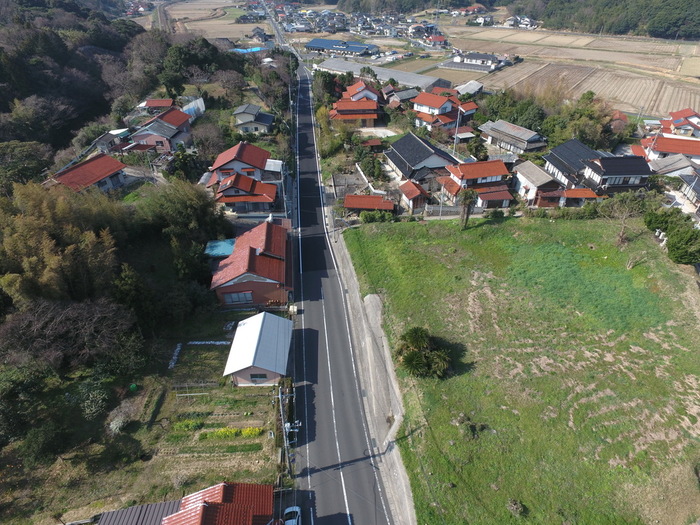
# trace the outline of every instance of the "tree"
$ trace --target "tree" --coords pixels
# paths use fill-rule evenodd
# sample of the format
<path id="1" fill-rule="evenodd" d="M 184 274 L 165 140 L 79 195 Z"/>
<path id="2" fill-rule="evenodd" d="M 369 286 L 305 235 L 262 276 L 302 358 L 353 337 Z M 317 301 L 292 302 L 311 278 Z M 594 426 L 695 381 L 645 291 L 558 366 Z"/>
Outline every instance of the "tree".
<path id="1" fill-rule="evenodd" d="M 443 378 L 447 373 L 451 364 L 451 357 L 447 351 L 436 347 L 434 340 L 426 328 L 420 327 L 411 327 L 401 335 L 395 353 L 403 368 L 411 375 L 418 377 L 428 377 Z"/>
<path id="2" fill-rule="evenodd" d="M 247 85 L 244 77 L 240 72 L 229 70 L 220 70 L 215 73 L 214 80 L 218 81 L 225 90 L 227 98 L 232 101 L 233 104 L 237 104 L 241 102 L 243 98 L 243 92 Z"/>
<path id="3" fill-rule="evenodd" d="M 378 81 L 376 72 L 369 66 L 363 66 L 360 70 L 360 77 L 367 80 L 372 80 L 370 81 L 376 82 Z"/>
<path id="4" fill-rule="evenodd" d="M 27 305 L 23 311 L 12 314 L 0 328 L 0 355 L 5 363 L 17 366 L 48 366 L 57 371 L 71 370 L 78 366 L 95 364 L 109 354 L 120 352 L 122 337 L 133 329 L 135 321 L 133 314 L 124 307 L 106 299 L 100 299 L 95 301 L 72 302 L 39 300 Z"/>
<path id="5" fill-rule="evenodd" d="M 486 147 L 481 140 L 480 137 L 476 137 L 467 142 L 467 149 L 471 155 L 478 161 L 483 161 L 488 160 L 488 152 Z"/>
<path id="6" fill-rule="evenodd" d="M 672 230 L 668 235 L 667 245 L 669 258 L 674 262 L 678 264 L 695 264 L 700 263 L 700 231 L 690 226 L 684 226 Z"/>
<path id="7" fill-rule="evenodd" d="M 653 203 L 655 198 L 646 192 L 642 191 L 637 192 L 629 191 L 616 194 L 602 202 L 598 207 L 598 211 L 601 217 L 618 224 L 619 229 L 616 242 L 617 246 L 623 246 L 627 241 L 627 231 L 629 220 L 634 217 L 641 216 Z"/>
<path id="8" fill-rule="evenodd" d="M 195 126 L 192 131 L 196 148 L 197 148 L 198 156 L 203 159 L 207 159 L 213 161 L 219 153 L 225 149 L 226 145 L 223 135 L 222 129 L 216 124 L 212 122 L 203 122 Z"/>
<path id="9" fill-rule="evenodd" d="M 43 173 L 51 164 L 52 151 L 50 146 L 36 142 L 22 142 L 14 140 L 7 142 L 0 142 L 0 191 L 9 196 L 12 192 L 13 183 L 25 184 L 30 181 L 40 181 L 43 177 Z"/>
<path id="10" fill-rule="evenodd" d="M 458 200 L 461 207 L 460 212 L 460 222 L 462 230 L 466 230 L 469 219 L 477 201 L 478 194 L 474 189 L 463 188 L 458 195 Z"/>

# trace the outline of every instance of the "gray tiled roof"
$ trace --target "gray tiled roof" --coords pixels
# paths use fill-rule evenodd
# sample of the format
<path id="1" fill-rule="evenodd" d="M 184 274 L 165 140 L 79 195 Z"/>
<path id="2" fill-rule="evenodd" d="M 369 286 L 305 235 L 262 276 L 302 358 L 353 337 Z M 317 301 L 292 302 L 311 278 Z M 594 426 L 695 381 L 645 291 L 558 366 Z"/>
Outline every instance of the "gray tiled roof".
<path id="1" fill-rule="evenodd" d="M 681 175 L 679 178 L 698 196 L 700 196 L 700 176 L 696 175 Z"/>
<path id="2" fill-rule="evenodd" d="M 503 120 L 498 120 L 495 122 L 488 121 L 479 128 L 490 134 L 497 132 L 523 141 L 530 142 L 541 140 L 541 136 L 536 132 Z"/>
<path id="3" fill-rule="evenodd" d="M 238 106 L 235 110 L 233 114 L 235 115 L 242 114 L 248 114 L 255 115 L 261 110 L 260 106 L 253 104 L 245 104 Z"/>
<path id="4" fill-rule="evenodd" d="M 167 123 L 157 119 L 150 124 L 136 131 L 134 134 L 138 134 L 147 131 L 163 137 L 170 138 L 174 137 L 179 131 L 177 128 Z"/>
<path id="5" fill-rule="evenodd" d="M 516 171 L 536 187 L 538 187 L 554 180 L 553 177 L 541 168 L 530 161 L 526 161 L 515 168 Z"/>
<path id="6" fill-rule="evenodd" d="M 674 155 L 670 155 L 667 157 L 656 159 L 649 162 L 650 167 L 657 173 L 663 174 L 687 168 L 694 168 L 695 164 L 682 154 L 678 154 Z"/>
<path id="7" fill-rule="evenodd" d="M 426 91 L 435 86 L 444 87 L 451 87 L 451 82 L 441 78 L 413 73 L 387 68 L 376 66 L 371 66 L 380 81 L 385 82 L 392 78 L 396 80 L 401 86 L 416 86 Z M 340 58 L 331 58 L 326 60 L 317 66 L 318 69 L 324 70 L 341 74 L 350 71 L 356 76 L 360 76 L 361 68 L 368 66 L 351 60 L 347 60 Z"/>
<path id="8" fill-rule="evenodd" d="M 163 518 L 177 512 L 179 508 L 181 500 L 175 500 L 158 503 L 140 505 L 118 510 L 103 513 L 98 521 L 98 525 L 160 525 Z"/>

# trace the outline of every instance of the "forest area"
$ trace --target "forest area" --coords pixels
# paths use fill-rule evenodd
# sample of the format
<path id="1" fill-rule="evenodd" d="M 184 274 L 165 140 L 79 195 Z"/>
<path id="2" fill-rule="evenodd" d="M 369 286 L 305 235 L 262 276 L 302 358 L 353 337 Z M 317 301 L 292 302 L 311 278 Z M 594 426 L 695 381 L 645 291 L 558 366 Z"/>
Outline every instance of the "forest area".
<path id="1" fill-rule="evenodd" d="M 296 60 L 285 51 L 271 50 L 278 68 L 262 67 L 260 58 L 226 52 L 200 37 L 148 31 L 129 20 L 111 18 L 114 4 L 101 13 L 75 0 L 0 0 L 0 469 L 13 474 L 0 477 L 0 521 L 7 522 L 32 509 L 21 509 L 11 495 L 42 485 L 40 475 L 68 451 L 87 465 L 126 465 L 145 454 L 107 415 L 131 394 L 127 387 L 163 370 L 172 350 L 163 340 L 181 332 L 193 319 L 210 316 L 217 308 L 209 288 L 211 274 L 203 250 L 208 240 L 234 237 L 236 230 L 203 187 L 194 184 L 219 153 L 245 139 L 273 150 L 276 159 L 289 160 L 288 90 Z M 174 153 L 163 183 L 144 185 L 108 195 L 96 190 L 77 193 L 61 185 L 47 188 L 39 184 L 78 157 L 105 131 L 130 127 L 125 117 L 146 97 L 178 99 L 182 94 L 202 98 L 207 111 L 192 124 L 193 148 Z M 272 134 L 262 138 L 240 133 L 232 125 L 234 108 L 252 100 L 266 106 L 279 118 Z M 134 153 L 119 157 L 127 165 L 147 169 L 152 158 Z M 75 453 L 91 445 L 100 444 L 99 458 Z"/>

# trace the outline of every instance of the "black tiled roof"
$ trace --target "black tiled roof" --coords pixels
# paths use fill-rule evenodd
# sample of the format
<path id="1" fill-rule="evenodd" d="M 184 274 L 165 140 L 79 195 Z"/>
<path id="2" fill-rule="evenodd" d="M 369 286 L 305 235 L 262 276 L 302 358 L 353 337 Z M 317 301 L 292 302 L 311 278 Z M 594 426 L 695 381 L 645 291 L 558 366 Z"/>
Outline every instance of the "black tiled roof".
<path id="1" fill-rule="evenodd" d="M 581 172 L 585 167 L 584 161 L 596 158 L 600 156 L 597 152 L 588 147 L 577 139 L 572 139 L 551 149 L 550 153 L 542 157 L 560 171 L 566 174 L 573 174 Z"/>
<path id="2" fill-rule="evenodd" d="M 412 133 L 410 133 L 398 140 L 391 146 L 391 150 L 398 154 L 405 163 L 412 168 L 424 161 L 434 154 L 440 156 L 449 161 L 453 160 L 449 155 L 426 140 L 416 136 Z"/>
<path id="3" fill-rule="evenodd" d="M 604 157 L 596 160 L 595 162 L 590 160 L 585 161 L 586 166 L 590 167 L 594 171 L 600 175 L 607 176 L 651 175 L 652 172 L 644 158 L 640 156 L 624 156 L 622 157 Z"/>

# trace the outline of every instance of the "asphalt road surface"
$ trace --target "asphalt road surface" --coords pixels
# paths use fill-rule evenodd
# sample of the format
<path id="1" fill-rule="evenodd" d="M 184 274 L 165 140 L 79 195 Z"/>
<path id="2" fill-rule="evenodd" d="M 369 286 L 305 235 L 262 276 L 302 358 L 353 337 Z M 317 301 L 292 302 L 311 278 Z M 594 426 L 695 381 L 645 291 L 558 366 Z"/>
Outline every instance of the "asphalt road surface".
<path id="1" fill-rule="evenodd" d="M 297 479 L 297 502 L 303 509 L 304 524 L 320 525 L 343 524 L 368 525 L 393 523 L 373 455 L 376 445 L 368 432 L 349 332 L 351 320 L 346 306 L 345 295 L 327 239 L 319 186 L 318 159 L 313 130 L 308 72 L 301 67 L 298 106 L 298 220 L 301 232 L 296 290 L 300 331 L 295 347 L 296 415 L 301 424 L 294 446 L 294 468 Z"/>

